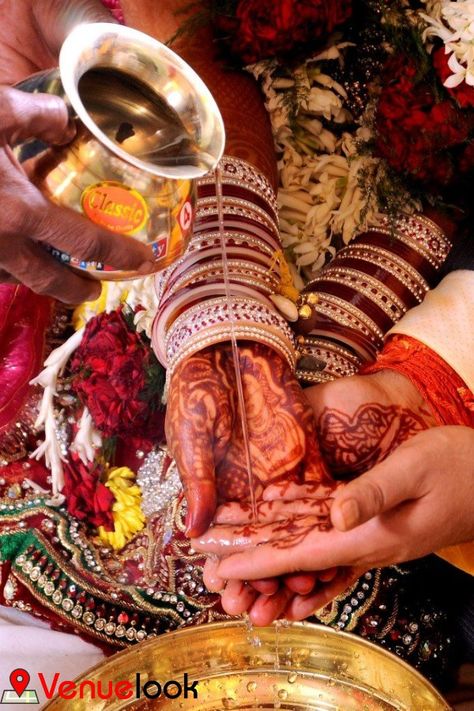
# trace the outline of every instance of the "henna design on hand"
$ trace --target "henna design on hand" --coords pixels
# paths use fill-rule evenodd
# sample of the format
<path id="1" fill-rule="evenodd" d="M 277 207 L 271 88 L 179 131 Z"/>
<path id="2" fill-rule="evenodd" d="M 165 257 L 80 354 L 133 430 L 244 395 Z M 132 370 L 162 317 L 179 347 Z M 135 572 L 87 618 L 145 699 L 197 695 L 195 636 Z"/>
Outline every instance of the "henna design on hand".
<path id="1" fill-rule="evenodd" d="M 397 405 L 385 406 L 374 402 L 361 405 L 352 416 L 338 409 L 325 408 L 318 421 L 318 429 L 322 452 L 334 476 L 357 475 L 365 472 L 384 459 L 401 443 L 430 426 L 430 414 L 421 407 L 417 411 Z"/>
<path id="2" fill-rule="evenodd" d="M 236 396 L 234 364 L 230 344 L 210 348 L 190 357 L 177 368 L 171 381 L 166 426 L 168 444 L 188 491 L 195 490 L 203 485 L 209 489 L 215 484 L 219 501 L 243 501 L 249 498 L 249 484 L 244 455 L 242 427 Z M 286 361 L 272 349 L 260 344 L 241 343 L 239 347 L 240 363 L 246 407 L 252 469 L 257 497 L 262 493 L 263 486 L 289 478 L 294 481 L 308 480 L 323 483 L 330 488 L 334 485 L 322 462 L 318 447 L 312 410 Z"/>
<path id="3" fill-rule="evenodd" d="M 316 518 L 305 516 L 296 516 L 283 522 L 274 525 L 274 531 L 275 539 L 271 543 L 272 548 L 284 550 L 300 545 L 309 534 L 315 531 L 323 532 L 331 529 L 331 524 L 329 514 L 330 508 L 327 503 L 326 515 Z"/>
<path id="4" fill-rule="evenodd" d="M 308 514 L 295 515 L 269 523 L 248 523 L 236 526 L 222 526 L 218 525 L 211 528 L 197 544 L 198 548 L 203 545 L 208 548 L 217 547 L 230 553 L 238 549 L 242 550 L 249 549 L 268 544 L 273 548 L 283 550 L 298 546 L 303 542 L 307 535 L 316 530 L 322 532 L 327 531 L 331 528 L 330 517 L 330 505 L 328 501 L 325 507 L 319 505 L 319 511 L 316 515 Z"/>
<path id="5" fill-rule="evenodd" d="M 176 370 L 173 376 L 169 393 L 166 418 L 166 436 L 169 449 L 182 475 L 185 487 L 192 481 L 210 481 L 214 486 L 214 463 L 222 459 L 228 446 L 234 426 L 235 407 L 233 383 L 229 378 L 228 369 L 223 361 L 223 353 L 217 349 L 213 351 L 209 349 L 196 354 L 182 363 Z"/>
<path id="6" fill-rule="evenodd" d="M 320 481 L 326 475 L 318 448 L 313 414 L 296 379 L 287 363 L 275 352 L 262 344 L 245 345 L 239 349 L 241 369 L 246 407 L 246 416 L 249 435 L 252 472 L 255 479 L 262 485 L 289 479 L 293 481 L 313 480 Z M 225 459 L 219 468 L 217 481 L 220 500 L 243 501 L 249 496 L 247 471 L 243 465 L 243 441 L 240 416 L 236 424 L 236 430 Z M 257 495 L 261 493 L 262 487 L 258 486 Z M 327 477 L 328 485 L 332 481 Z"/>

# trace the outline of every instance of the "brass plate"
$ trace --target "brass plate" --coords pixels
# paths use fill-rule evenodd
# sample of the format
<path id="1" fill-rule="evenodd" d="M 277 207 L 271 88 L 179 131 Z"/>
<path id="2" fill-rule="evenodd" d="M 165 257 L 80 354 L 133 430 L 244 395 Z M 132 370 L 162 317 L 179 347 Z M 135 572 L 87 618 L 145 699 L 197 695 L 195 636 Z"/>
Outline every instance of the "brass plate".
<path id="1" fill-rule="evenodd" d="M 110 658 L 77 679 L 78 685 L 86 679 L 96 683 L 101 679 L 104 696 L 109 682 L 128 681 L 133 689 L 133 699 L 91 699 L 87 691 L 83 699 L 55 699 L 45 707 L 50 711 L 61 711 L 65 708 L 72 711 L 105 711 L 120 709 L 178 711 L 189 709 L 204 711 L 275 709 L 294 711 L 446 711 L 450 708 L 434 688 L 416 671 L 393 655 L 359 637 L 308 623 L 285 624 L 250 630 L 240 621 L 199 626 L 160 636 Z M 188 674 L 188 685 L 197 680 L 197 700 L 192 691 L 173 699 L 164 697 L 164 689 L 170 696 L 178 694 L 179 688 L 176 684 L 165 685 L 167 681 L 177 681 L 184 689 L 183 674 Z M 161 695 L 154 700 L 143 697 L 143 686 L 152 697 L 159 692 L 154 680 L 161 685 Z M 136 697 L 137 673 L 142 696 Z"/>

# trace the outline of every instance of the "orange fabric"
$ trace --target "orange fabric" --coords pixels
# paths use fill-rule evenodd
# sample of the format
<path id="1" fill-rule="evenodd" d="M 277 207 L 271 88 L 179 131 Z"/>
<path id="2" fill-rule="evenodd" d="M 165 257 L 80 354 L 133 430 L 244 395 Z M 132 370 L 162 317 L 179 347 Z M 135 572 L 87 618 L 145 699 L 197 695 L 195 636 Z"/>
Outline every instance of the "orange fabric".
<path id="1" fill-rule="evenodd" d="M 423 396 L 433 415 L 439 425 L 461 425 L 474 428 L 474 395 L 461 378 L 439 355 L 422 343 L 411 337 L 402 335 L 393 335 L 386 343 L 376 362 L 365 367 L 362 372 L 368 374 L 387 369 L 395 370 L 408 378 Z M 439 556 L 474 576 L 474 542 L 449 547 L 438 552 Z"/>

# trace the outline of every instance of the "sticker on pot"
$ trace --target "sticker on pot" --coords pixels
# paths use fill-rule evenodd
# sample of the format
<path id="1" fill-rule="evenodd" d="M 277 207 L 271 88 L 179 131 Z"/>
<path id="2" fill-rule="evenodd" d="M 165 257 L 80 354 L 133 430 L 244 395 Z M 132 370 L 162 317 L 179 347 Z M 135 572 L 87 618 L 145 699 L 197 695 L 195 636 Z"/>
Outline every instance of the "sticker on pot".
<path id="1" fill-rule="evenodd" d="M 191 203 L 188 199 L 184 204 L 182 208 L 178 217 L 179 221 L 181 227 L 185 232 L 189 230 L 192 224 L 194 215 L 193 212 L 193 208 Z"/>
<path id="2" fill-rule="evenodd" d="M 104 181 L 87 187 L 81 197 L 81 206 L 84 213 L 91 221 L 111 231 L 123 234 L 132 235 L 140 231 L 146 223 L 148 218 L 148 210 L 145 200 L 139 192 L 120 183 L 112 181 Z"/>

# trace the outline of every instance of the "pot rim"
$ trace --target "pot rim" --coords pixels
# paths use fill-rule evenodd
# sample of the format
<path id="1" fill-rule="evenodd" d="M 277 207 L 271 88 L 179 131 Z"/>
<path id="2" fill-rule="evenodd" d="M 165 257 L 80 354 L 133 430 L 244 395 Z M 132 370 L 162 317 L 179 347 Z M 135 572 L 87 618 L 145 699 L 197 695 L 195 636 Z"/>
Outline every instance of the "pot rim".
<path id="1" fill-rule="evenodd" d="M 193 179 L 201 177 L 214 168 L 223 155 L 225 142 L 225 131 L 222 116 L 215 100 L 204 82 L 190 66 L 173 51 L 159 41 L 136 29 L 112 23 L 83 23 L 75 27 L 67 37 L 61 48 L 59 58 L 59 74 L 66 97 L 78 118 L 100 143 L 121 159 L 139 169 L 160 177 L 176 179 Z M 87 47 L 92 47 L 98 42 L 107 38 L 123 40 L 124 45 L 128 42 L 137 44 L 165 64 L 172 67 L 186 77 L 195 90 L 195 95 L 200 103 L 206 105 L 206 112 L 214 117 L 215 125 L 214 130 L 218 135 L 214 155 L 207 150 L 205 155 L 213 157 L 207 166 L 157 166 L 150 162 L 143 161 L 127 152 L 108 137 L 98 126 L 85 108 L 78 90 L 79 79 L 87 70 L 99 65 L 93 63 L 80 67 L 81 56 Z"/>

